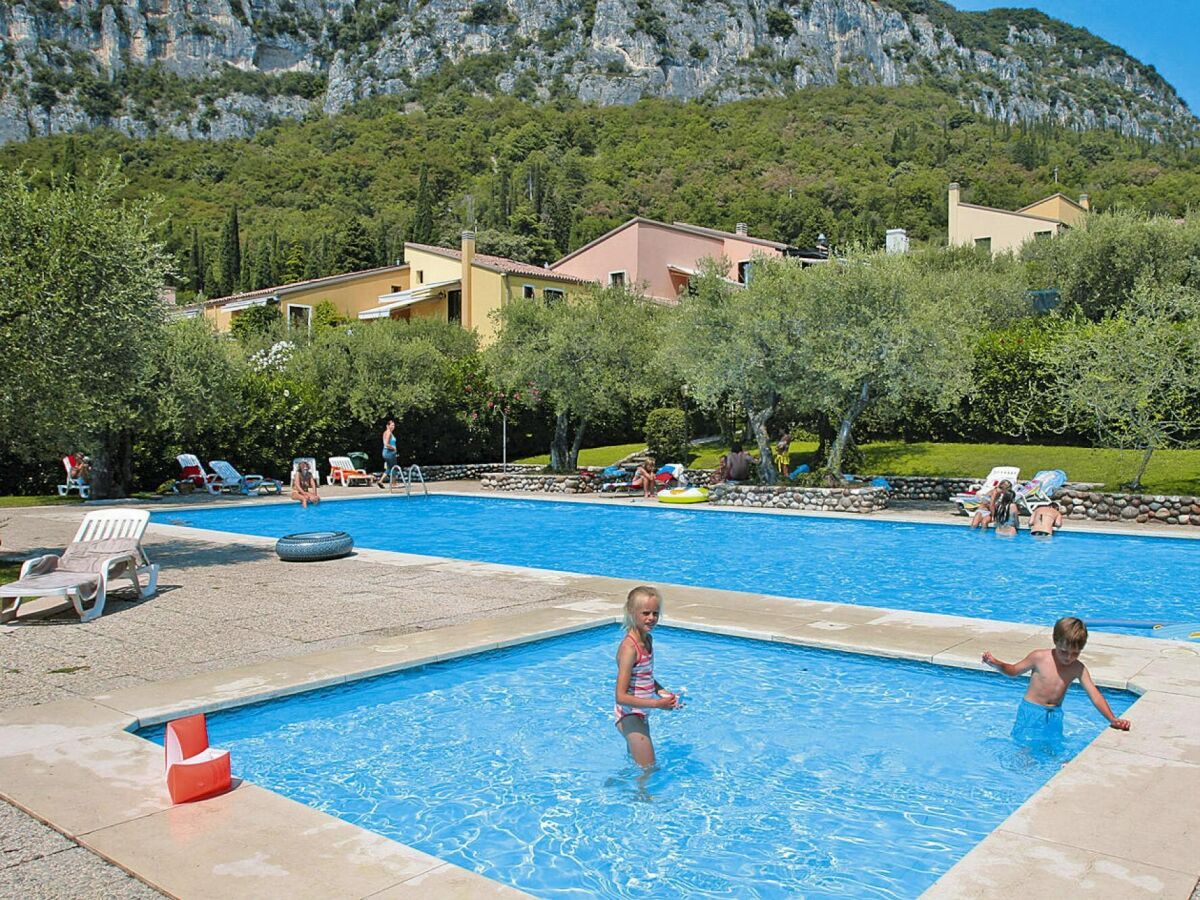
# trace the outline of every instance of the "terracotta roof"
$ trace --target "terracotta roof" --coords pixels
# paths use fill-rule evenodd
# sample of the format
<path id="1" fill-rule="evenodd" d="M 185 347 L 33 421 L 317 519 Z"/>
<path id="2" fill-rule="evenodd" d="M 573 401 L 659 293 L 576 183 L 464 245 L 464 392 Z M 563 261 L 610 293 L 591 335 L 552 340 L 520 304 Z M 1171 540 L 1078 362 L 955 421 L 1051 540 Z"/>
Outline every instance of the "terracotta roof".
<path id="1" fill-rule="evenodd" d="M 476 252 L 473 263 L 482 267 L 503 273 L 525 275 L 553 280 L 582 284 L 593 284 L 597 282 L 555 272 L 546 268 L 501 257 Z M 449 258 L 461 260 L 461 249 L 450 248 L 406 242 L 405 247 L 433 253 Z"/>
<path id="2" fill-rule="evenodd" d="M 554 268 L 620 232 L 636 224 L 643 224 L 680 232 L 724 239 L 733 239 L 769 247 L 780 250 L 787 250 L 791 245 L 751 235 L 734 233 L 679 222 L 667 223 L 638 216 L 631 219 L 554 262 L 551 267 Z"/>
<path id="3" fill-rule="evenodd" d="M 400 271 L 409 267 L 406 265 L 388 266 L 299 281 L 277 286 L 211 299 L 204 302 L 205 306 L 223 305 L 230 302 L 267 297 L 280 293 L 288 293 L 328 283 L 330 284 L 392 271 Z"/>

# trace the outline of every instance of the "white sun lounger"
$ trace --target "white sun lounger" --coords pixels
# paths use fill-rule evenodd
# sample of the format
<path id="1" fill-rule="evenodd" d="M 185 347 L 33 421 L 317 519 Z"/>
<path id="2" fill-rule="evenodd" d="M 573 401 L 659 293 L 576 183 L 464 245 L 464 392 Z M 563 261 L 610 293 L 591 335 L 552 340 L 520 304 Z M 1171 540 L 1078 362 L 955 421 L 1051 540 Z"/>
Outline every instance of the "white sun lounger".
<path id="1" fill-rule="evenodd" d="M 978 507 L 982 501 L 991 495 L 1001 481 L 1007 480 L 1015 488 L 1018 483 L 1020 467 L 1002 466 L 993 468 L 981 485 L 973 486 L 973 490 L 952 496 L 951 500 L 955 503 L 959 511 L 968 514 Z"/>
<path id="2" fill-rule="evenodd" d="M 28 560 L 23 564 L 19 580 L 0 587 L 0 599 L 14 601 L 11 606 L 0 601 L 0 622 L 15 619 L 21 599 L 41 597 L 62 597 L 69 600 L 84 623 L 102 615 L 110 582 L 116 578 L 129 577 L 139 598 L 147 598 L 156 592 L 159 565 L 149 562 L 140 542 L 150 517 L 148 510 L 112 509 L 91 512 L 86 515 L 71 543 L 61 555 L 47 555 Z M 140 577 L 146 575 L 146 587 L 142 589 Z M 83 608 L 90 601 L 91 609 Z"/>

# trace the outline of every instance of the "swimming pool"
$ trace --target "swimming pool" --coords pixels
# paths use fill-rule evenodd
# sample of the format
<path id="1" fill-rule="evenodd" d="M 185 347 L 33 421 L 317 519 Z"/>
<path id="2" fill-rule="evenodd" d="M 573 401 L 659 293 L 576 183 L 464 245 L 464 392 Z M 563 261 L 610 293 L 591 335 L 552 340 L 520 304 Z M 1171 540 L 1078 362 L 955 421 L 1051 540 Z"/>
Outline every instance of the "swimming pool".
<path id="1" fill-rule="evenodd" d="M 610 626 L 210 715 L 211 743 L 231 750 L 235 774 L 333 815 L 539 896 L 668 897 L 699 896 L 916 897 L 1053 775 L 1105 726 L 1079 688 L 1065 700 L 1065 743 L 1055 750 L 1022 748 L 1007 737 L 1025 684 L 1003 676 L 664 628 L 657 631 L 655 674 L 668 688 L 686 688 L 687 707 L 652 719 L 660 767 L 642 787 L 612 722 L 614 655 L 622 631 Z M 1129 706 L 1131 694 L 1105 691 L 1118 716 Z"/>
<path id="2" fill-rule="evenodd" d="M 433 495 L 326 502 L 304 511 L 296 503 L 155 512 L 154 521 L 275 538 L 296 531 L 344 529 L 363 547 L 627 578 L 1048 625 L 1065 614 L 1091 619 L 1172 623 L 1197 621 L 1193 586 L 1200 582 L 1200 542 L 1181 539 L 1062 532 L 1049 540 L 1022 535 L 1013 541 L 956 526 L 663 508 L 622 503 L 581 503 Z"/>

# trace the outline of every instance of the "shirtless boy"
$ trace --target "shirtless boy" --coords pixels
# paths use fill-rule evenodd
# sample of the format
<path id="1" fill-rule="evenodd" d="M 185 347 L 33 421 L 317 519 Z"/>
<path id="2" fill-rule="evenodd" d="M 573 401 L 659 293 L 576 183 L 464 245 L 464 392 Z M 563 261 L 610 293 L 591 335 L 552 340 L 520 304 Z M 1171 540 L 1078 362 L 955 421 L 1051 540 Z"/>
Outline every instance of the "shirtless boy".
<path id="1" fill-rule="evenodd" d="M 1062 527 L 1063 521 L 1063 515 L 1056 502 L 1035 508 L 1031 516 L 1029 528 L 1032 535 L 1051 536 L 1054 530 Z"/>
<path id="2" fill-rule="evenodd" d="M 1078 679 L 1094 706 L 1108 721 L 1111 728 L 1126 731 L 1131 727 L 1129 721 L 1115 717 L 1108 703 L 1094 683 L 1087 669 L 1078 658 L 1089 636 L 1085 624 L 1076 617 L 1063 617 L 1056 622 L 1053 633 L 1055 648 L 1036 650 L 1017 663 L 1005 663 L 986 651 L 982 655 L 983 662 L 1010 676 L 1032 673 L 1013 728 L 1013 736 L 1019 740 L 1039 742 L 1054 742 L 1062 739 L 1063 716 L 1061 702 L 1071 682 Z"/>

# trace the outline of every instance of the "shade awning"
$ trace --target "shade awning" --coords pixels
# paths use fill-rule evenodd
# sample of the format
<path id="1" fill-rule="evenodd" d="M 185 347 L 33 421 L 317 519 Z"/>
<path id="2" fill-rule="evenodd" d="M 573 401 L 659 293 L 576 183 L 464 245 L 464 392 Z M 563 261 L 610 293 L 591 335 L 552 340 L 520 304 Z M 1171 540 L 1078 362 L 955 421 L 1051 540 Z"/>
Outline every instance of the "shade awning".
<path id="1" fill-rule="evenodd" d="M 435 299 L 453 289 L 459 289 L 462 279 L 454 279 L 424 284 L 407 290 L 380 295 L 378 299 L 379 304 L 376 308 L 363 311 L 358 314 L 358 318 L 365 320 L 389 317 L 392 311 L 410 306 L 431 299 Z"/>
<path id="2" fill-rule="evenodd" d="M 257 306 L 264 306 L 273 301 L 278 299 L 267 295 L 267 297 L 255 298 L 236 301 L 226 304 L 220 307 L 223 311 L 232 312 L 243 310 Z"/>

